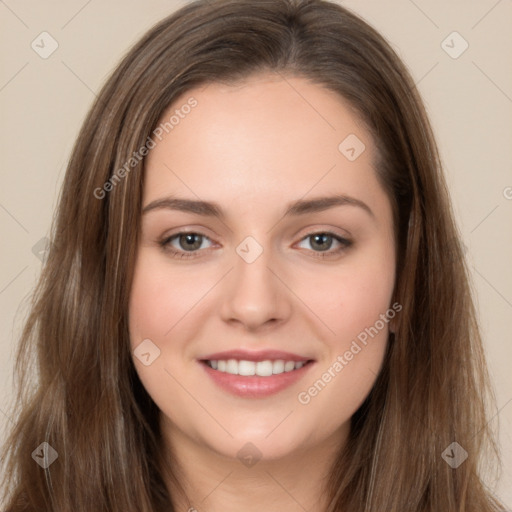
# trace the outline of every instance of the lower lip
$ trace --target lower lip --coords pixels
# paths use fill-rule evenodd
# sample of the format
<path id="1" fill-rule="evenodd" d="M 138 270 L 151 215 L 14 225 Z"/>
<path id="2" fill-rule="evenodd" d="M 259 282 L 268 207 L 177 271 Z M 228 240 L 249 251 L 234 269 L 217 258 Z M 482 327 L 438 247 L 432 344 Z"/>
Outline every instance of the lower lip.
<path id="1" fill-rule="evenodd" d="M 262 398 L 270 396 L 279 392 L 291 386 L 303 377 L 314 363 L 310 361 L 299 369 L 294 370 L 266 377 L 256 376 L 245 376 L 235 375 L 215 370 L 203 361 L 200 361 L 201 365 L 216 384 L 226 391 L 234 395 L 246 398 Z"/>

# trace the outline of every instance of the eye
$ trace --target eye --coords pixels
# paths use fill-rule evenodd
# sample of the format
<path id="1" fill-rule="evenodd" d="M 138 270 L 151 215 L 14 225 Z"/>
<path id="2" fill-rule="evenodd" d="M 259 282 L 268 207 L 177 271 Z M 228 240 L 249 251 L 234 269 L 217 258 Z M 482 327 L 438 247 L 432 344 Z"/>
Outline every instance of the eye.
<path id="1" fill-rule="evenodd" d="M 160 241 L 159 244 L 165 251 L 170 253 L 172 257 L 181 259 L 192 258 L 199 256 L 199 251 L 208 248 L 203 244 L 207 241 L 211 241 L 207 236 L 200 233 L 192 232 L 179 232 Z M 338 255 L 352 245 L 351 241 L 333 233 L 329 232 L 318 232 L 309 234 L 301 240 L 301 244 L 310 240 L 310 250 L 316 257 L 325 258 Z M 331 250 L 333 244 L 339 246 L 335 249 Z"/>
<path id="2" fill-rule="evenodd" d="M 181 232 L 165 238 L 159 243 L 165 250 L 170 252 L 175 257 L 184 258 L 195 257 L 194 253 L 201 249 L 205 248 L 203 244 L 209 238 L 199 233 L 191 232 Z"/>
<path id="3" fill-rule="evenodd" d="M 305 238 L 302 239 L 301 243 L 308 241 L 315 255 L 323 258 L 336 255 L 340 253 L 350 246 L 353 243 L 349 240 L 329 232 L 317 232 L 308 234 Z M 334 244 L 338 244 L 338 248 L 334 250 L 330 250 Z"/>

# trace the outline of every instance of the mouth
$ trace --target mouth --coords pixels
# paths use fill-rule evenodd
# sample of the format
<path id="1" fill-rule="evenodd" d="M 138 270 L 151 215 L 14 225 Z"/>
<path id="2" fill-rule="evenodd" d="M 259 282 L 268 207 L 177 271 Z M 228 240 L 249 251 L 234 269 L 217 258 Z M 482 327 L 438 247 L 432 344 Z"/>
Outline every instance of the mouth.
<path id="1" fill-rule="evenodd" d="M 262 351 L 258 352 L 236 351 L 232 351 L 208 355 L 198 360 L 209 377 L 224 391 L 237 396 L 247 398 L 263 398 L 277 393 L 287 388 L 302 378 L 315 363 L 314 359 L 280 351 Z"/>
<path id="2" fill-rule="evenodd" d="M 227 359 L 222 360 L 204 360 L 202 362 L 214 370 L 220 372 L 227 373 L 232 375 L 268 377 L 281 374 L 295 371 L 300 369 L 304 366 L 313 362 L 312 360 L 300 361 L 284 360 L 280 359 L 276 360 L 265 360 L 257 362 L 248 360 Z"/>

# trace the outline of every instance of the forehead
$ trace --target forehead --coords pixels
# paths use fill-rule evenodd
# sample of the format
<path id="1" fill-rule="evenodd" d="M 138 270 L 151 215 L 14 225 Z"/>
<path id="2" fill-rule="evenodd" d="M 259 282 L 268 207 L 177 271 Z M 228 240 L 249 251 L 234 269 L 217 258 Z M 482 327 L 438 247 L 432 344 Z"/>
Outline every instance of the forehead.
<path id="1" fill-rule="evenodd" d="M 310 192 L 314 194 L 336 191 L 368 198 L 380 192 L 373 165 L 376 155 L 373 141 L 349 103 L 334 92 L 303 78 L 262 73 L 236 85 L 213 83 L 188 91 L 175 100 L 161 117 L 161 127 L 174 116 L 173 124 L 168 123 L 156 145 L 147 156 L 145 168 L 144 203 L 166 193 L 180 193 L 232 204 L 235 200 L 245 204 L 265 206 L 289 196 L 293 200 Z M 183 108 L 192 98 L 197 104 L 192 108 Z"/>

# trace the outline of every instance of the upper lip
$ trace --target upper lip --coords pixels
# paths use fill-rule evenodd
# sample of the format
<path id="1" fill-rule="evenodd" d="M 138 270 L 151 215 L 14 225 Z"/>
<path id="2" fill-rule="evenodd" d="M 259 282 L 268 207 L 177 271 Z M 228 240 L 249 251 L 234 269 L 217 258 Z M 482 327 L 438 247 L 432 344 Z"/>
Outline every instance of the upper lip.
<path id="1" fill-rule="evenodd" d="M 306 362 L 313 359 L 285 351 L 273 350 L 247 351 L 248 350 L 236 349 L 238 350 L 233 350 L 214 353 L 200 358 L 200 360 L 227 360 L 231 359 L 252 361 L 257 362 L 268 360 L 279 360 L 301 362 Z"/>

